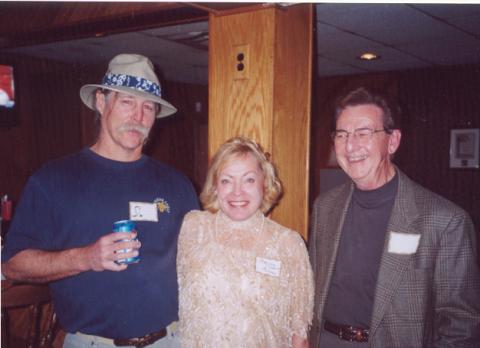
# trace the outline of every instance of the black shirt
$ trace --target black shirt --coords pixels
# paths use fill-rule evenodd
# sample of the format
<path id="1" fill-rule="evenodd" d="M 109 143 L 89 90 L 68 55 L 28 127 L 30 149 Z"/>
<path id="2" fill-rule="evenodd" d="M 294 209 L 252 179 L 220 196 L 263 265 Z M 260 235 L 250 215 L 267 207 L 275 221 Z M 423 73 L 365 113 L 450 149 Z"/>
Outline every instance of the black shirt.
<path id="1" fill-rule="evenodd" d="M 389 220 L 398 187 L 398 177 L 396 173 L 394 178 L 378 189 L 366 191 L 355 188 L 343 227 L 334 271 L 324 311 L 324 319 L 335 323 L 365 328 L 369 327 L 373 309 L 374 296 L 380 262 Z"/>

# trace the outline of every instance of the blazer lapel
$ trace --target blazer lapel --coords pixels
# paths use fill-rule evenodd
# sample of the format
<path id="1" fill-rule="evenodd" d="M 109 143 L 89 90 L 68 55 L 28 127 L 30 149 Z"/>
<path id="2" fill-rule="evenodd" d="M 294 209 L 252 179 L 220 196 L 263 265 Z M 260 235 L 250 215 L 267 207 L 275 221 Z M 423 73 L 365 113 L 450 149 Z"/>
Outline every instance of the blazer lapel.
<path id="1" fill-rule="evenodd" d="M 416 220 L 418 213 L 413 192 L 408 184 L 408 179 L 401 171 L 397 169 L 399 177 L 398 191 L 390 219 L 386 237 L 377 281 L 372 318 L 370 328 L 370 335 L 373 336 L 393 298 L 399 286 L 404 273 L 415 253 L 409 254 L 402 254 L 389 252 L 388 247 L 392 232 L 408 234 L 419 234 L 412 226 L 412 222 Z"/>

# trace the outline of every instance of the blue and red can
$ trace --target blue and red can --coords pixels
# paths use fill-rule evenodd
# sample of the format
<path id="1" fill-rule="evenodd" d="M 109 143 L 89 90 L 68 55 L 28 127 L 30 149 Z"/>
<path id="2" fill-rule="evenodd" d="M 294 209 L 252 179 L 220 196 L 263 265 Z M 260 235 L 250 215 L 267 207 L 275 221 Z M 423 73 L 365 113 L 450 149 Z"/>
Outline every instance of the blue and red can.
<path id="1" fill-rule="evenodd" d="M 136 230 L 136 225 L 134 221 L 128 220 L 122 220 L 113 223 L 113 232 L 130 232 L 134 230 Z M 140 257 L 137 255 L 136 257 L 121 259 L 117 260 L 116 263 L 121 264 L 129 264 L 136 263 L 140 261 Z M 120 253 L 127 252 L 131 251 L 131 249 L 124 249 L 116 251 Z M 131 241 L 127 239 L 125 240 L 121 240 L 124 241 Z M 137 241 L 137 238 L 133 239 Z"/>

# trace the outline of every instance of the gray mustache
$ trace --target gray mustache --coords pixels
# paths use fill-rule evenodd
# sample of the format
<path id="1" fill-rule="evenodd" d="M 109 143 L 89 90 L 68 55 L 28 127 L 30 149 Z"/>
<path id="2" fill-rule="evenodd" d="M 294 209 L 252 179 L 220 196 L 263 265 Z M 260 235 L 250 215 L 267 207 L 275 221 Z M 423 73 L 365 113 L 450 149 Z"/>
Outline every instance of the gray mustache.
<path id="1" fill-rule="evenodd" d="M 136 131 L 140 133 L 145 137 L 147 137 L 149 132 L 149 129 L 145 127 L 138 125 L 133 125 L 128 124 L 118 127 L 118 130 L 122 132 L 129 131 Z"/>

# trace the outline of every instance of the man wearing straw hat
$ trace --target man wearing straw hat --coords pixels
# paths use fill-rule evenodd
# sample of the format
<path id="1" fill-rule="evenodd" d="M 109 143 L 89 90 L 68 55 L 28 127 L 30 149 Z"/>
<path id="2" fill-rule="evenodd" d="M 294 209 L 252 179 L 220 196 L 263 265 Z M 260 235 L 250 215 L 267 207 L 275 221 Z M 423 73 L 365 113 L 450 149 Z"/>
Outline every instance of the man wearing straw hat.
<path id="1" fill-rule="evenodd" d="M 155 119 L 173 114 L 177 110 L 161 97 L 160 85 L 149 58 L 133 54 L 120 54 L 112 59 L 101 84 L 84 85 L 80 91 L 81 101 L 98 113 L 100 122 L 99 135 L 94 145 L 79 152 L 45 165 L 29 179 L 16 211 L 2 254 L 2 270 L 7 279 L 49 283 L 56 312 L 62 327 L 67 333 L 63 347 L 178 347 L 178 338 L 175 334 L 178 306 L 175 263 L 178 232 L 185 212 L 199 208 L 196 196 L 191 184 L 185 176 L 173 169 L 142 154 L 142 149 Z M 132 232 L 112 232 L 112 223 L 120 220 L 132 220 L 136 226 Z M 121 262 L 139 257 L 140 261 L 134 264 Z"/>

